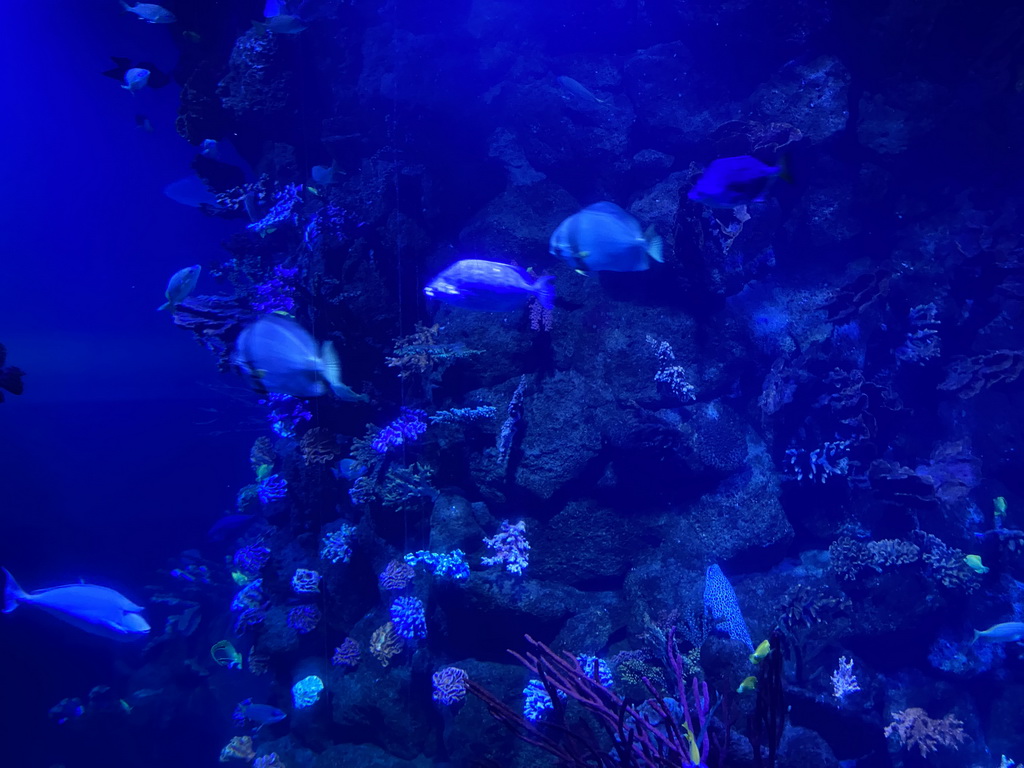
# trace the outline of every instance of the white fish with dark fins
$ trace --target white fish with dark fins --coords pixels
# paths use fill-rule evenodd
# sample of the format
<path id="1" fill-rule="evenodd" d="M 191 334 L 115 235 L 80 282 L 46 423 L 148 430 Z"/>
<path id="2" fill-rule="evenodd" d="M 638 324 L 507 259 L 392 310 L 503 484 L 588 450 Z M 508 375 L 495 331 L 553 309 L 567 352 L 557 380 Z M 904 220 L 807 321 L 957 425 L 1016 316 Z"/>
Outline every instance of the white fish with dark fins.
<path id="1" fill-rule="evenodd" d="M 147 3 L 137 3 L 133 6 L 121 0 L 121 4 L 125 11 L 133 13 L 140 19 L 148 23 L 161 24 L 166 24 L 173 23 L 177 20 L 175 15 L 170 11 L 157 4 Z"/>
<path id="2" fill-rule="evenodd" d="M 662 239 L 650 228 L 644 234 L 637 220 L 616 204 L 607 201 L 594 204 L 567 218 L 559 225 L 551 236 L 549 244 L 551 254 L 563 259 L 580 272 L 609 271 L 629 272 L 648 270 L 651 259 L 662 263 Z"/>
<path id="3" fill-rule="evenodd" d="M 150 632 L 150 627 L 140 613 L 143 609 L 116 591 L 107 587 L 84 583 L 67 585 L 26 593 L 6 569 L 1 569 L 6 577 L 4 593 L 3 613 L 10 613 L 22 605 L 34 606 L 73 626 L 100 637 L 121 641 L 140 639 Z"/>
<path id="4" fill-rule="evenodd" d="M 159 307 L 157 311 L 168 310 L 173 311 L 195 288 L 201 272 L 201 265 L 194 265 L 179 270 L 170 278 L 165 294 L 168 301 Z"/>
<path id="5" fill-rule="evenodd" d="M 326 341 L 319 349 L 314 338 L 294 319 L 277 313 L 261 317 L 244 328 L 239 335 L 231 359 L 232 363 L 249 376 L 253 386 L 257 391 L 285 394 L 303 398 L 318 397 L 331 391 L 341 400 L 355 402 L 367 400 L 367 396 L 357 394 L 342 382 L 340 361 L 332 342 Z"/>
<path id="6" fill-rule="evenodd" d="M 122 88 L 128 90 L 133 93 L 144 88 L 147 84 L 151 73 L 147 68 L 130 68 L 125 74 Z"/>

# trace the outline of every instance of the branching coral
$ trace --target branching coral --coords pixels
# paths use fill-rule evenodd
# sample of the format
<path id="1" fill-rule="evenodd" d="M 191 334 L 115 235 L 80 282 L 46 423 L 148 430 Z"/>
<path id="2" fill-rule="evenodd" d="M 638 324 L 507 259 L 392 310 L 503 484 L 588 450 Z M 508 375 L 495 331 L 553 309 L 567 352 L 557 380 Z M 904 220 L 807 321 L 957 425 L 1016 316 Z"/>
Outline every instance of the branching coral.
<path id="1" fill-rule="evenodd" d="M 414 373 L 423 374 L 433 377 L 439 377 L 455 360 L 473 355 L 480 354 L 480 351 L 469 349 L 462 344 L 445 344 L 437 342 L 441 328 L 439 324 L 428 327 L 419 324 L 413 334 L 395 340 L 392 356 L 385 359 L 387 366 L 398 369 L 400 377 L 404 379 Z"/>
<path id="2" fill-rule="evenodd" d="M 1014 382 L 1024 370 L 1024 352 L 1017 350 L 997 350 L 972 357 L 960 357 L 953 360 L 946 369 L 946 380 L 937 385 L 939 389 L 955 392 L 961 399 L 968 399 L 997 384 Z"/>
<path id="3" fill-rule="evenodd" d="M 893 722 L 884 730 L 886 737 L 895 736 L 900 745 L 907 748 L 917 747 L 922 757 L 927 757 L 928 753 L 937 751 L 939 745 L 956 749 L 967 739 L 963 729 L 963 723 L 951 713 L 939 720 L 931 719 L 925 710 L 918 708 L 908 708 L 902 711 L 893 713 Z"/>

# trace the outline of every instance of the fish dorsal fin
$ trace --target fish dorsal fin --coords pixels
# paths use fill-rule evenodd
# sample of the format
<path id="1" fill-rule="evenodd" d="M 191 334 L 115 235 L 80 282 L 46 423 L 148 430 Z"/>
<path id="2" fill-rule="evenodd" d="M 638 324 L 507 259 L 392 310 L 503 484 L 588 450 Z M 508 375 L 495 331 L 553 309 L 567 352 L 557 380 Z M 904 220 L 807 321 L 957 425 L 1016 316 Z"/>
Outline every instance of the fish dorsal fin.
<path id="1" fill-rule="evenodd" d="M 630 217 L 627 212 L 615 203 L 608 201 L 602 201 L 592 205 L 585 209 L 592 212 L 615 216 L 616 218 Z"/>

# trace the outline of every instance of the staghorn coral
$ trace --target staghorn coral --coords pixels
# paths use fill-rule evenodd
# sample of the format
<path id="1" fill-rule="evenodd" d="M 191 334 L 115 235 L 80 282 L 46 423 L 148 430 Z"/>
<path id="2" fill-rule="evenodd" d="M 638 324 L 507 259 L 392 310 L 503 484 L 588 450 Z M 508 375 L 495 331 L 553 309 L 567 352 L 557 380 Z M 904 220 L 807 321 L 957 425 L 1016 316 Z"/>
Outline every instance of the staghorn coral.
<path id="1" fill-rule="evenodd" d="M 393 623 L 389 621 L 374 631 L 370 641 L 370 652 L 383 667 L 387 667 L 393 657 L 401 653 L 403 647 L 401 639 L 395 631 Z"/>

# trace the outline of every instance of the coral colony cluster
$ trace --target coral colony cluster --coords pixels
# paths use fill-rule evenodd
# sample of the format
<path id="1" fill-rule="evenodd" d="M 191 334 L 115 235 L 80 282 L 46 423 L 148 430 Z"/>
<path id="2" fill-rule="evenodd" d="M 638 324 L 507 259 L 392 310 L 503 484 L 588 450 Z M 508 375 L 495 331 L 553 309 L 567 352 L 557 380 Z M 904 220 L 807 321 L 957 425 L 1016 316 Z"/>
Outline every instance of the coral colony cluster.
<path id="1" fill-rule="evenodd" d="M 482 2 L 401 4 L 267 2 L 263 21 L 225 37 L 223 13 L 189 13 L 177 131 L 194 146 L 231 137 L 245 161 L 200 176 L 210 198 L 201 209 L 236 227 L 192 294 L 168 298 L 171 317 L 250 393 L 251 473 L 204 543 L 153 589 L 154 640 L 138 662 L 140 686 L 160 691 L 167 712 L 247 694 L 242 727 L 218 720 L 220 760 L 265 767 L 470 765 L 668 768 L 910 768 L 924 763 L 1005 768 L 1024 753 L 1022 668 L 1016 647 L 1024 640 L 1024 508 L 1019 437 L 1024 431 L 1024 263 L 1018 138 L 1024 134 L 1021 9 L 901 0 L 839 11 L 825 3 L 616 2 L 601 6 Z M 66 699 L 53 717 L 87 721 L 94 705 Z M 20 393 L 21 371 L 0 367 L 0 388 Z"/>

